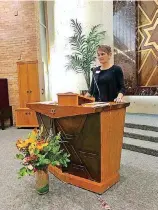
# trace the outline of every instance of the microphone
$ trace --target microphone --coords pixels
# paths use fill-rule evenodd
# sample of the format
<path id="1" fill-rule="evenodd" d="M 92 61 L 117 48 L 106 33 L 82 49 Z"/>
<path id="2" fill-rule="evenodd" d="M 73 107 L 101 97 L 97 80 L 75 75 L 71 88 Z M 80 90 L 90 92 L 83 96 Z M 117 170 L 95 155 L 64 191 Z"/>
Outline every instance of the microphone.
<path id="1" fill-rule="evenodd" d="M 95 85 L 96 85 L 99 95 L 98 99 L 99 101 L 100 103 L 101 101 L 101 96 L 99 88 L 96 80 L 94 74 L 94 69 L 96 68 L 91 68 L 92 73 Z"/>

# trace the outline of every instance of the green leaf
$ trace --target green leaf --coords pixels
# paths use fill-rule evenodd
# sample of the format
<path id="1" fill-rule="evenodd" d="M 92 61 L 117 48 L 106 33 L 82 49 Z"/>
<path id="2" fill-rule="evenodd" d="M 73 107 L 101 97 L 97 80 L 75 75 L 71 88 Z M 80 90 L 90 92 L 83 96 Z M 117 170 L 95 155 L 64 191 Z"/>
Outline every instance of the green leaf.
<path id="1" fill-rule="evenodd" d="M 38 155 L 40 151 L 36 148 L 34 151 L 34 154 L 37 155 Z"/>
<path id="2" fill-rule="evenodd" d="M 22 167 L 18 172 L 18 178 L 21 178 L 27 175 L 33 175 L 34 173 L 34 171 L 29 169 L 25 167 Z"/>
<path id="3" fill-rule="evenodd" d="M 19 178 L 24 176 L 28 174 L 27 171 L 26 167 L 24 167 L 20 169 L 18 173 L 19 177 Z"/>
<path id="4" fill-rule="evenodd" d="M 22 160 L 24 159 L 24 155 L 20 154 L 16 154 L 16 158 Z"/>
<path id="5" fill-rule="evenodd" d="M 71 20 L 71 25 L 73 29 L 75 34 L 81 35 L 82 33 L 82 28 L 80 23 L 78 23 L 77 19 L 75 20 L 71 19 L 70 22 Z"/>
<path id="6" fill-rule="evenodd" d="M 28 176 L 29 175 L 34 175 L 34 170 L 27 169 Z"/>
<path id="7" fill-rule="evenodd" d="M 41 166 L 42 165 L 46 165 L 50 164 L 50 160 L 48 159 L 44 159 L 40 161 Z"/>
<path id="8" fill-rule="evenodd" d="M 59 147 L 53 147 L 52 150 L 53 154 L 55 154 L 59 151 Z"/>
<path id="9" fill-rule="evenodd" d="M 58 161 L 53 161 L 50 163 L 54 166 L 59 166 L 60 164 L 60 162 Z"/>
<path id="10" fill-rule="evenodd" d="M 49 146 L 44 147 L 43 150 L 45 152 L 49 152 L 51 150 L 51 146 L 47 145 Z"/>

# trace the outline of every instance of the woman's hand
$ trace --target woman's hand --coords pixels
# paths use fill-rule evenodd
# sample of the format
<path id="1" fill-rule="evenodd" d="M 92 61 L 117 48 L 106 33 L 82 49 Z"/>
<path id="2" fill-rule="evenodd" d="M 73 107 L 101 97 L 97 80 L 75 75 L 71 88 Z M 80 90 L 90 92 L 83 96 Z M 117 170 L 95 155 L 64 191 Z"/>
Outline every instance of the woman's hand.
<path id="1" fill-rule="evenodd" d="M 123 94 L 121 93 L 120 92 L 115 100 L 114 98 L 114 102 L 118 103 L 123 102 Z"/>

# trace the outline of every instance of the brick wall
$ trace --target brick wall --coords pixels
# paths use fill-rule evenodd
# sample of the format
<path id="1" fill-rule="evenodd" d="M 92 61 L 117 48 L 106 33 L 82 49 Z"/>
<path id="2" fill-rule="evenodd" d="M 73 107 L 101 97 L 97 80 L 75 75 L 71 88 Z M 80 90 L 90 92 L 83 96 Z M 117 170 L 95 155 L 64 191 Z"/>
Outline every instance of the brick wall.
<path id="1" fill-rule="evenodd" d="M 15 114 L 14 110 L 19 107 L 19 97 L 17 67 L 16 62 L 21 61 L 28 61 L 39 60 L 40 56 L 39 28 L 38 2 L 29 2 L 31 1 L 25 2 L 21 1 L 15 2 L 16 1 L 9 2 L 11 1 L 0 2 L 0 78 L 8 78 L 9 100 L 10 104 L 13 108 L 14 120 L 15 123 Z"/>

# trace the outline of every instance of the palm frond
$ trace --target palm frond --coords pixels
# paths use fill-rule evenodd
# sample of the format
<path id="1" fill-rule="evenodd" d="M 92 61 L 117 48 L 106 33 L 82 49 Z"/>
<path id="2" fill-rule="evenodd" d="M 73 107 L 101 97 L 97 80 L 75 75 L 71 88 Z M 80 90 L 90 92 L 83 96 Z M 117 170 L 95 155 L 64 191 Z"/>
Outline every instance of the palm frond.
<path id="1" fill-rule="evenodd" d="M 69 42 L 71 46 L 72 51 L 78 54 L 83 54 L 85 53 L 86 43 L 86 39 L 85 35 L 81 35 L 83 36 L 78 37 L 80 36 L 73 36 L 69 38 Z"/>
<path id="2" fill-rule="evenodd" d="M 102 39 L 103 40 L 104 39 L 105 31 L 101 31 L 100 29 L 101 25 L 99 24 L 92 27 L 88 35 L 87 36 L 83 34 L 81 23 L 78 22 L 76 18 L 76 20 L 71 19 L 71 27 L 73 28 L 74 34 L 74 35 L 69 38 L 69 42 L 71 47 L 72 53 L 71 55 L 66 56 L 68 61 L 68 63 L 66 65 L 66 69 L 72 69 L 77 73 L 83 73 L 85 77 L 86 82 L 89 89 L 90 81 L 90 70 L 96 58 L 96 50 Z"/>
<path id="3" fill-rule="evenodd" d="M 75 54 L 76 55 L 68 55 L 66 56 L 69 62 L 68 62 L 66 66 L 67 70 L 72 69 L 76 71 L 82 71 L 82 61 L 80 57 Z"/>
<path id="4" fill-rule="evenodd" d="M 101 26 L 101 24 L 100 24 L 93 26 L 90 31 L 90 34 L 94 34 L 94 33 L 98 32 L 98 30 Z"/>
<path id="5" fill-rule="evenodd" d="M 82 30 L 81 23 L 78 23 L 77 18 L 76 20 L 72 19 L 70 20 L 71 22 L 71 26 L 73 29 L 76 35 L 81 35 L 82 34 Z"/>

